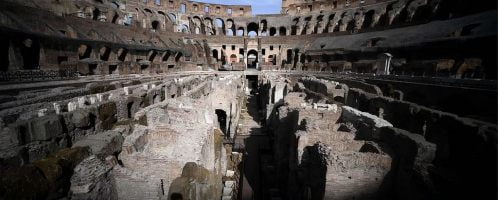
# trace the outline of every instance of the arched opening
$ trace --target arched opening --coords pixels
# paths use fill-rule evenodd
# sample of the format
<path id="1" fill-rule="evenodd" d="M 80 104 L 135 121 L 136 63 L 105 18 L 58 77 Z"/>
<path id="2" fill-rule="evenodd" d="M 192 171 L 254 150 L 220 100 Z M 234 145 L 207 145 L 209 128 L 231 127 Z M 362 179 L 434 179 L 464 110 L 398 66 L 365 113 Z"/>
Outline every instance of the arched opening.
<path id="1" fill-rule="evenodd" d="M 340 20 L 339 20 L 333 30 L 333 32 L 339 32 L 340 30 L 340 28 L 343 24 L 343 19 L 342 19 Z"/>
<path id="2" fill-rule="evenodd" d="M 430 5 L 425 5 L 418 7 L 413 16 L 412 21 L 417 22 L 427 21 L 431 18 L 432 14 L 432 10 Z"/>
<path id="3" fill-rule="evenodd" d="M 386 9 L 385 13 L 381 15 L 377 24 L 377 26 L 388 26 L 389 24 L 389 13 L 392 12 L 393 8 L 393 4 L 391 4 L 387 6 Z"/>
<path id="4" fill-rule="evenodd" d="M 243 27 L 241 27 L 237 29 L 237 36 L 244 36 L 245 34 L 244 35 L 245 31 Z"/>
<path id="5" fill-rule="evenodd" d="M 226 34 L 228 36 L 234 36 L 234 34 L 232 30 L 231 29 L 227 29 Z"/>
<path id="6" fill-rule="evenodd" d="M 98 20 L 99 17 L 101 13 L 99 9 L 98 10 L 97 8 L 93 10 L 92 15 L 92 19 L 94 20 Z"/>
<path id="7" fill-rule="evenodd" d="M 118 60 L 122 61 L 122 62 L 126 61 L 126 57 L 128 53 L 128 50 L 124 48 L 122 48 L 118 50 Z"/>
<path id="8" fill-rule="evenodd" d="M 224 23 L 222 19 L 218 18 L 216 18 L 215 23 L 216 23 L 216 27 L 219 28 L 223 28 L 224 27 Z"/>
<path id="9" fill-rule="evenodd" d="M 190 31 L 188 26 L 186 25 L 182 25 L 181 30 L 182 33 L 189 33 Z"/>
<path id="10" fill-rule="evenodd" d="M 228 137 L 227 132 L 227 115 L 225 111 L 220 109 L 216 109 L 215 112 L 217 116 L 220 129 L 226 137 Z"/>
<path id="11" fill-rule="evenodd" d="M 261 20 L 260 26 L 261 30 L 261 36 L 267 36 L 267 29 L 268 29 L 267 25 L 267 21 L 265 20 Z"/>
<path id="12" fill-rule="evenodd" d="M 175 57 L 175 62 L 179 62 L 183 55 L 181 52 L 178 52 L 176 56 Z"/>
<path id="13" fill-rule="evenodd" d="M 181 194 L 177 193 L 174 193 L 172 194 L 170 199 L 173 200 L 183 200 L 183 198 Z"/>
<path id="14" fill-rule="evenodd" d="M 234 21 L 232 19 L 228 19 L 227 21 L 226 19 L 226 35 L 229 36 L 234 36 L 236 34 L 235 29 Z"/>
<path id="15" fill-rule="evenodd" d="M 282 26 L 282 27 L 279 28 L 279 35 L 282 36 L 286 36 L 287 34 L 286 28 Z"/>
<path id="16" fill-rule="evenodd" d="M 119 14 L 117 13 L 115 13 L 111 22 L 114 24 L 117 24 L 119 18 Z"/>
<path id="17" fill-rule="evenodd" d="M 237 61 L 237 56 L 234 54 L 233 53 L 230 57 L 230 63 L 236 63 Z"/>
<path id="18" fill-rule="evenodd" d="M 329 16 L 326 26 L 325 24 L 325 27 L 322 33 L 328 33 L 329 31 L 330 26 L 331 28 L 334 24 L 332 23 L 334 23 L 335 13 L 334 13 L 330 15 Z M 332 30 L 330 30 L 330 31 L 334 31 Z"/>
<path id="19" fill-rule="evenodd" d="M 207 17 L 206 17 L 203 22 L 204 22 L 204 30 L 207 36 L 208 35 L 214 35 L 216 34 L 215 25 L 213 25 L 213 22 L 211 18 Z"/>
<path id="20" fill-rule="evenodd" d="M 167 14 L 167 18 L 172 22 L 175 23 L 176 21 L 176 15 L 172 13 L 168 13 L 170 14 Z"/>
<path id="21" fill-rule="evenodd" d="M 406 23 L 408 18 L 408 14 L 407 7 L 406 5 L 405 7 L 399 14 L 395 16 L 392 22 L 393 25 Z"/>
<path id="22" fill-rule="evenodd" d="M 253 49 L 249 51 L 247 57 L 247 68 L 250 69 L 256 69 L 258 64 L 258 52 L 255 50 Z"/>
<path id="23" fill-rule="evenodd" d="M 169 59 L 171 55 L 171 52 L 170 51 L 166 51 L 163 56 L 162 59 L 163 62 L 167 62 Z"/>
<path id="24" fill-rule="evenodd" d="M 148 74 L 150 72 L 149 67 L 149 65 L 143 64 L 145 65 L 141 65 L 140 68 L 140 73 L 143 74 Z"/>
<path id="25" fill-rule="evenodd" d="M 275 27 L 271 27 L 269 31 L 270 36 L 275 36 L 276 34 L 276 28 Z"/>
<path id="26" fill-rule="evenodd" d="M 85 45 L 81 45 L 78 50 L 79 54 L 79 58 L 80 60 L 88 58 L 90 58 L 92 52 L 92 48 L 89 46 Z"/>
<path id="27" fill-rule="evenodd" d="M 10 44 L 9 40 L 5 39 L 2 37 L 0 40 L 0 71 L 4 72 L 8 71 L 9 65 L 10 65 L 9 58 L 9 52 Z"/>
<path id="28" fill-rule="evenodd" d="M 346 27 L 346 31 L 354 31 L 356 22 L 355 18 L 356 18 L 355 16 L 359 15 L 359 13 L 355 13 L 353 18 L 349 21 Z"/>
<path id="29" fill-rule="evenodd" d="M 161 29 L 160 28 L 160 22 L 156 20 L 152 22 L 152 29 L 157 30 Z"/>
<path id="30" fill-rule="evenodd" d="M 27 39 L 22 42 L 21 48 L 21 52 L 23 59 L 24 66 L 23 69 L 29 69 L 29 70 L 33 69 L 37 69 L 39 68 L 40 50 L 40 44 L 36 41 L 31 39 Z"/>
<path id="31" fill-rule="evenodd" d="M 259 26 L 258 24 L 253 22 L 254 23 L 249 23 L 247 27 L 248 36 L 253 37 L 254 37 L 258 36 Z"/>
<path id="32" fill-rule="evenodd" d="M 313 34 L 317 34 L 319 33 L 319 29 L 320 31 L 323 27 L 323 17 L 324 17 L 323 15 L 319 15 L 317 18 L 317 21 L 315 27 L 313 31 Z"/>
<path id="33" fill-rule="evenodd" d="M 213 49 L 212 52 L 213 59 L 214 58 L 215 58 L 217 62 L 219 60 L 218 57 L 218 50 L 217 49 Z"/>
<path id="34" fill-rule="evenodd" d="M 364 20 L 361 28 L 364 29 L 372 27 L 373 17 L 375 13 L 375 11 L 373 10 L 371 10 L 366 13 L 365 14 Z"/>
<path id="35" fill-rule="evenodd" d="M 287 64 L 291 64 L 292 62 L 292 53 L 293 53 L 292 49 L 288 49 L 286 53 L 287 53 L 286 58 Z"/>
<path id="36" fill-rule="evenodd" d="M 100 50 L 100 60 L 107 61 L 108 61 L 109 57 L 110 57 L 111 49 L 107 47 L 102 47 Z"/>
<path id="37" fill-rule="evenodd" d="M 148 60 L 151 62 L 153 62 L 157 55 L 157 52 L 155 51 L 150 51 L 149 53 Z"/>
<path id="38" fill-rule="evenodd" d="M 118 66 L 116 65 L 109 65 L 109 74 L 119 74 L 118 71 Z"/>

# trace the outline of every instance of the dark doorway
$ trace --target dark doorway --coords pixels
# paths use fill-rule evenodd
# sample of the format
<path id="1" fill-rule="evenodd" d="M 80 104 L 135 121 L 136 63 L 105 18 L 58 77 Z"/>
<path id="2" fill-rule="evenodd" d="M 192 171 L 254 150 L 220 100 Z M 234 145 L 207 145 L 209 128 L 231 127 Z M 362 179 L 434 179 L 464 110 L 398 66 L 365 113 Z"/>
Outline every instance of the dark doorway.
<path id="1" fill-rule="evenodd" d="M 40 46 L 38 42 L 34 40 L 28 39 L 27 39 L 22 42 L 21 47 L 21 52 L 23 59 L 24 66 L 23 69 L 29 70 L 38 69 L 39 67 L 40 50 Z"/>
<path id="2" fill-rule="evenodd" d="M 226 112 L 220 109 L 216 109 L 215 112 L 218 118 L 219 125 L 222 132 L 224 133 L 225 137 L 229 137 L 229 135 L 227 135 L 227 116 Z"/>
<path id="3" fill-rule="evenodd" d="M 0 39 L 0 71 L 4 72 L 8 71 L 9 65 L 10 64 L 9 59 L 9 51 L 10 45 L 9 41 L 4 39 Z"/>
<path id="4" fill-rule="evenodd" d="M 87 65 L 89 66 L 89 75 L 94 75 L 98 74 L 97 71 L 98 65 L 96 64 L 91 64 Z"/>
<path id="5" fill-rule="evenodd" d="M 118 69 L 117 71 L 118 66 L 116 65 L 109 65 L 109 74 L 118 74 Z"/>
<path id="6" fill-rule="evenodd" d="M 255 50 L 251 50 L 248 52 L 247 59 L 247 68 L 250 69 L 255 69 L 257 68 L 258 58 L 258 52 Z"/>

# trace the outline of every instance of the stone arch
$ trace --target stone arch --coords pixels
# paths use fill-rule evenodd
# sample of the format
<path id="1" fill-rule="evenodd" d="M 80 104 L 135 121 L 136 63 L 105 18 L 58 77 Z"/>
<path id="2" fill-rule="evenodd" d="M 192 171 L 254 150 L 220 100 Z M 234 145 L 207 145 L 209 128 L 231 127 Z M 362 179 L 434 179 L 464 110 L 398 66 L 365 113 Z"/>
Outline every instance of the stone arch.
<path id="1" fill-rule="evenodd" d="M 110 57 L 111 52 L 111 48 L 105 46 L 101 48 L 100 49 L 99 53 L 100 57 L 100 60 L 104 61 L 108 61 Z"/>
<path id="2" fill-rule="evenodd" d="M 374 26 L 374 20 L 375 10 L 369 10 L 369 11 L 365 13 L 363 23 L 361 29 L 363 29 L 370 28 Z"/>
<path id="3" fill-rule="evenodd" d="M 148 56 L 148 60 L 151 62 L 153 62 L 157 56 L 158 53 L 156 52 L 158 51 L 152 50 L 150 52 L 149 50 Z"/>
<path id="4" fill-rule="evenodd" d="M 227 19 L 226 22 L 226 35 L 233 36 L 235 36 L 236 32 L 235 28 L 235 24 L 233 20 L 234 19 Z"/>
<path id="5" fill-rule="evenodd" d="M 219 59 L 218 60 L 219 54 L 217 49 L 213 49 L 212 52 L 212 57 L 216 59 L 217 62 Z"/>
<path id="6" fill-rule="evenodd" d="M 386 26 L 390 25 L 389 14 L 389 13 L 393 12 L 393 9 L 394 3 L 389 4 L 386 8 L 385 11 L 382 15 L 381 15 L 377 24 L 377 26 Z"/>
<path id="7" fill-rule="evenodd" d="M 165 51 L 162 57 L 162 61 L 165 62 L 167 62 L 171 56 L 171 52 L 169 51 Z"/>
<path id="8" fill-rule="evenodd" d="M 268 35 L 267 31 L 268 33 L 268 23 L 266 19 L 264 19 L 260 21 L 260 25 L 259 27 L 261 31 L 261 36 L 266 36 Z"/>
<path id="9" fill-rule="evenodd" d="M 235 54 L 231 54 L 233 55 L 230 55 L 230 63 L 235 63 L 239 60 L 237 60 L 237 56 Z"/>
<path id="10" fill-rule="evenodd" d="M 122 62 L 126 61 L 127 56 L 128 52 L 128 49 L 124 48 L 120 48 L 118 51 L 118 60 L 122 61 Z"/>
<path id="11" fill-rule="evenodd" d="M 287 31 L 285 27 L 283 26 L 282 25 L 279 29 L 279 34 L 280 36 L 284 36 L 287 35 Z"/>
<path id="12" fill-rule="evenodd" d="M 215 24 L 216 30 L 221 30 L 219 31 L 215 31 L 219 34 L 216 35 L 225 35 L 226 33 L 224 20 L 220 18 L 216 18 L 215 20 Z"/>
<path id="13" fill-rule="evenodd" d="M 153 20 L 151 23 L 151 27 L 152 29 L 158 31 L 156 30 L 161 30 L 161 25 L 160 21 L 156 20 Z"/>
<path id="14" fill-rule="evenodd" d="M 84 44 L 82 45 L 80 45 L 79 49 L 78 47 L 78 52 L 79 58 L 80 60 L 90 58 L 92 53 L 92 47 Z"/>
<path id="15" fill-rule="evenodd" d="M 276 30 L 278 30 L 274 27 L 271 27 L 269 30 L 269 36 L 275 36 L 276 34 Z"/>
<path id="16" fill-rule="evenodd" d="M 329 15 L 328 20 L 326 26 L 323 31 L 322 33 L 325 33 L 332 32 L 334 27 L 335 27 L 335 23 L 334 21 L 335 17 L 335 13 L 333 13 Z"/>
<path id="17" fill-rule="evenodd" d="M 176 56 L 175 57 L 175 62 L 179 62 L 183 56 L 183 53 L 181 52 L 177 52 Z"/>
<path id="18" fill-rule="evenodd" d="M 324 26 L 323 21 L 324 15 L 318 15 L 316 21 L 317 19 L 316 24 L 312 33 L 315 34 L 319 34 L 317 33 L 323 32 Z"/>
<path id="19" fill-rule="evenodd" d="M 204 19 L 204 28 L 205 28 L 204 30 L 207 36 L 208 35 L 216 35 L 216 30 L 212 19 L 208 17 L 207 17 L 205 18 Z"/>
<path id="20" fill-rule="evenodd" d="M 243 27 L 239 27 L 237 30 L 237 36 L 244 36 L 245 35 L 245 31 Z"/>
<path id="21" fill-rule="evenodd" d="M 252 22 L 247 25 L 247 35 L 253 37 L 257 36 L 259 35 L 258 30 L 259 32 L 259 25 L 257 23 L 253 22 Z"/>
<path id="22" fill-rule="evenodd" d="M 41 50 L 40 44 L 37 40 L 29 38 L 25 38 L 21 43 L 20 47 L 20 51 L 23 61 L 23 69 L 29 70 L 38 69 L 39 69 L 40 53 L 40 48 Z"/>

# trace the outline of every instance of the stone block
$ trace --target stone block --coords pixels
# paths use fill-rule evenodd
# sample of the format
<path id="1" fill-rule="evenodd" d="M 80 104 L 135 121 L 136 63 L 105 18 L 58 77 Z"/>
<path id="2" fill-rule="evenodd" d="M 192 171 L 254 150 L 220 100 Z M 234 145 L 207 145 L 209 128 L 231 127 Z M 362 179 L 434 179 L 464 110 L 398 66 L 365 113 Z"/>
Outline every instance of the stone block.
<path id="1" fill-rule="evenodd" d="M 63 130 L 62 126 L 61 121 L 58 116 L 57 116 L 51 115 L 53 116 L 48 116 L 44 117 L 36 118 L 30 123 L 30 130 L 27 136 L 29 136 L 25 139 L 28 141 L 44 141 L 49 140 L 55 137 L 63 135 Z"/>

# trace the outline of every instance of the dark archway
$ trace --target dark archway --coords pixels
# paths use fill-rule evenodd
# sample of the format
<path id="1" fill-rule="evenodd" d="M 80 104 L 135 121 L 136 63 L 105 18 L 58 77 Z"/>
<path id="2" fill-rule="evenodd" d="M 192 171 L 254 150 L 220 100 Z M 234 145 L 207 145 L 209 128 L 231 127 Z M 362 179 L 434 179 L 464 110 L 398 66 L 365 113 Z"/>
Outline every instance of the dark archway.
<path id="1" fill-rule="evenodd" d="M 100 50 L 100 60 L 107 61 L 108 61 L 109 57 L 110 57 L 111 49 L 107 47 L 102 47 Z"/>
<path id="2" fill-rule="evenodd" d="M 258 53 L 257 51 L 253 49 L 253 50 L 248 51 L 247 58 L 247 66 L 248 70 L 250 68 L 255 69 L 257 68 L 258 58 Z"/>
<path id="3" fill-rule="evenodd" d="M 255 37 L 259 35 L 258 30 L 259 32 L 259 25 L 257 23 L 251 22 L 253 23 L 249 23 L 247 27 L 247 35 L 251 37 Z"/>
<path id="4" fill-rule="evenodd" d="M 94 9 L 92 13 L 93 17 L 93 20 L 98 20 L 99 17 L 101 13 L 99 9 Z"/>
<path id="5" fill-rule="evenodd" d="M 282 27 L 279 28 L 279 34 L 280 36 L 284 36 L 288 34 L 287 33 L 286 28 L 282 26 Z"/>
<path id="6" fill-rule="evenodd" d="M 27 39 L 22 42 L 21 47 L 21 53 L 23 58 L 23 62 L 24 64 L 23 69 L 31 70 L 40 68 L 39 67 L 40 51 L 40 45 L 38 41 L 30 39 Z"/>
<path id="7" fill-rule="evenodd" d="M 243 27 L 241 27 L 237 29 L 237 36 L 244 36 L 245 35 L 245 31 Z"/>
<path id="8" fill-rule="evenodd" d="M 118 51 L 118 60 L 122 61 L 122 62 L 126 61 L 126 57 L 128 53 L 128 50 L 124 48 L 123 48 L 119 50 Z"/>
<path id="9" fill-rule="evenodd" d="M 389 14 L 393 9 L 393 4 L 391 4 L 387 6 L 385 13 L 381 15 L 377 24 L 377 26 L 388 26 L 389 24 Z"/>
<path id="10" fill-rule="evenodd" d="M 4 72 L 8 71 L 9 65 L 10 65 L 9 58 L 9 52 L 10 44 L 9 40 L 6 39 L 2 37 L 0 40 L 0 71 Z"/>
<path id="11" fill-rule="evenodd" d="M 152 22 L 152 29 L 156 30 L 160 30 L 160 22 L 156 20 Z"/>
<path id="12" fill-rule="evenodd" d="M 276 34 L 276 28 L 275 27 L 271 27 L 269 31 L 269 35 L 271 36 L 275 36 Z"/>
<path id="13" fill-rule="evenodd" d="M 230 57 L 230 63 L 236 63 L 237 61 L 237 56 L 234 54 L 233 53 Z"/>
<path id="14" fill-rule="evenodd" d="M 213 58 L 217 59 L 215 60 L 218 61 L 218 55 L 219 57 L 218 52 L 218 50 L 217 49 L 213 49 L 212 52 L 212 53 Z"/>
<path id="15" fill-rule="evenodd" d="M 229 137 L 229 135 L 227 133 L 227 115 L 225 111 L 220 109 L 216 109 L 215 112 L 217 116 L 219 124 L 219 126 L 221 130 L 225 136 L 225 137 Z"/>
<path id="16" fill-rule="evenodd" d="M 373 21 L 373 17 L 375 13 L 375 11 L 373 10 L 371 10 L 366 13 L 365 14 L 363 23 L 361 28 L 364 29 L 370 28 L 372 25 Z"/>

